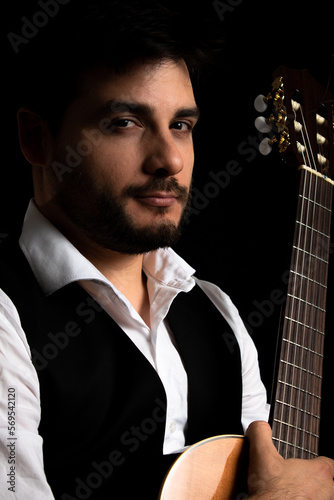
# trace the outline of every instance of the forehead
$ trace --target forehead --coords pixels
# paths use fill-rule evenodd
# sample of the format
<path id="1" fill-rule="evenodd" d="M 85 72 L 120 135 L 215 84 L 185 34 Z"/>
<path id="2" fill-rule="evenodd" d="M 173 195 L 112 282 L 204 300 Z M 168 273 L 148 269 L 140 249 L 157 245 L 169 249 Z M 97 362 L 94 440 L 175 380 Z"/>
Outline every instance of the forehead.
<path id="1" fill-rule="evenodd" d="M 149 63 L 137 63 L 121 74 L 116 74 L 104 65 L 84 74 L 80 82 L 80 91 L 78 99 L 85 106 L 84 110 L 94 113 L 104 109 L 108 102 L 115 100 L 122 101 L 142 102 L 146 104 L 152 109 L 170 111 L 181 107 L 195 107 L 195 100 L 192 85 L 186 64 L 182 61 L 176 62 L 167 60 Z"/>

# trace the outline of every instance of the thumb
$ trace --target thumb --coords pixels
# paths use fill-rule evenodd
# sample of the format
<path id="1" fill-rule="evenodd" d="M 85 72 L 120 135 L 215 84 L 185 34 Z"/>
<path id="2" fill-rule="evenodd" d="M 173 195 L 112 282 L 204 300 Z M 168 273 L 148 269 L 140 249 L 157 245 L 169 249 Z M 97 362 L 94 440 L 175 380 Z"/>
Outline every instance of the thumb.
<path id="1" fill-rule="evenodd" d="M 268 480 L 280 474 L 284 461 L 285 460 L 281 457 L 273 444 L 272 437 L 272 431 L 270 425 L 264 421 L 254 421 L 248 428 L 246 434 L 249 441 L 249 460 L 248 483 L 250 492 L 264 488 Z"/>
<path id="2" fill-rule="evenodd" d="M 270 425 L 264 421 L 255 421 L 251 423 L 247 430 L 246 435 L 249 441 L 250 449 L 251 453 L 255 455 L 259 459 L 264 458 L 267 452 L 273 452 L 272 431 Z"/>

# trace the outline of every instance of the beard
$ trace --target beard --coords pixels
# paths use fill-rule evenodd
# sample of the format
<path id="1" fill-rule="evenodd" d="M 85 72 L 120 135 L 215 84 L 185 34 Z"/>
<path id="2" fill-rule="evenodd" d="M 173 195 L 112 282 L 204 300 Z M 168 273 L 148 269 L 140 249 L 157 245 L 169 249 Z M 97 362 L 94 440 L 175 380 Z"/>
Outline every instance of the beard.
<path id="1" fill-rule="evenodd" d="M 134 255 L 149 252 L 160 248 L 174 246 L 181 235 L 183 226 L 190 207 L 191 194 L 188 188 L 179 185 L 175 178 L 161 177 L 154 178 L 144 185 L 129 185 L 118 197 L 110 187 L 98 182 L 90 175 L 89 170 L 84 167 L 76 171 L 72 171 L 69 176 L 56 186 L 56 202 L 70 221 L 78 228 L 93 242 L 101 247 L 121 253 Z M 182 213 L 178 223 L 162 218 L 163 214 L 168 212 L 168 207 L 152 207 L 157 217 L 156 223 L 140 226 L 126 210 L 126 201 L 137 196 L 141 196 L 158 191 L 168 192 L 176 195 L 182 208 Z"/>

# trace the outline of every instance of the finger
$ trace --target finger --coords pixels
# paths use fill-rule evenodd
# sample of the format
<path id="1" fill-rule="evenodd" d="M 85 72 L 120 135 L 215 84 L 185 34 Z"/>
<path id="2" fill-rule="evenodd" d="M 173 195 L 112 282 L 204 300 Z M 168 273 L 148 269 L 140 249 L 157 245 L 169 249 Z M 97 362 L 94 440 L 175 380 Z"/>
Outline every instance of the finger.
<path id="1" fill-rule="evenodd" d="M 274 445 L 272 439 L 272 431 L 270 425 L 264 421 L 254 421 L 249 427 L 246 433 L 246 435 L 249 441 L 249 457 L 250 461 L 249 472 L 249 478 L 251 475 L 254 481 L 259 475 L 259 471 L 261 471 L 261 477 L 266 480 L 269 477 L 275 476 L 281 472 L 284 460 L 279 454 Z"/>
<path id="2" fill-rule="evenodd" d="M 267 422 L 263 421 L 255 421 L 249 426 L 247 430 L 246 435 L 249 441 L 251 452 L 257 454 L 261 456 L 265 455 L 268 450 L 272 451 L 273 444 L 272 441 L 272 431 L 270 426 Z"/>

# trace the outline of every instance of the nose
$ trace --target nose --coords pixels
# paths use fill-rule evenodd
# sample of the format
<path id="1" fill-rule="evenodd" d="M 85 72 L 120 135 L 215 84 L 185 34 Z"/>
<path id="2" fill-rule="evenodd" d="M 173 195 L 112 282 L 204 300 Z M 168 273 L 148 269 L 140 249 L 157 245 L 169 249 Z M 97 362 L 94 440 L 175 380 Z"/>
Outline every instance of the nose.
<path id="1" fill-rule="evenodd" d="M 148 138 L 146 146 L 147 148 L 144 164 L 144 170 L 151 175 L 166 176 L 174 176 L 181 172 L 183 168 L 183 157 L 176 141 L 175 141 L 169 131 L 164 134 L 156 134 L 152 137 Z"/>

